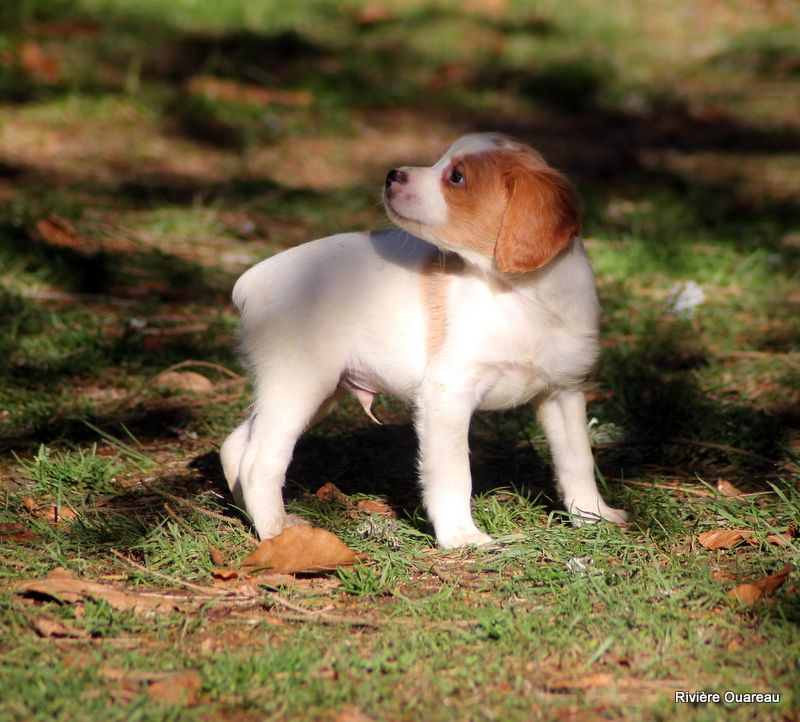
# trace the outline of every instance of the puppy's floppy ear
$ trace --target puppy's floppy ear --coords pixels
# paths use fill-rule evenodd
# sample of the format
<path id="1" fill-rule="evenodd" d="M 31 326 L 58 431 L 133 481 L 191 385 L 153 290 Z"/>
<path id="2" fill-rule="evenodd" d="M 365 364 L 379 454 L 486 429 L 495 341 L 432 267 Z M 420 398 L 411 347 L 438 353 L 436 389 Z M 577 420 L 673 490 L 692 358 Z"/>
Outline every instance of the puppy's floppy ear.
<path id="1" fill-rule="evenodd" d="M 580 232 L 580 203 L 576 192 L 567 179 L 559 172 L 546 166 L 535 168 L 522 166 L 508 173 L 506 184 L 509 199 L 497 239 L 494 254 L 499 271 L 511 273 L 529 272 L 545 265 L 566 247 L 572 238 Z"/>

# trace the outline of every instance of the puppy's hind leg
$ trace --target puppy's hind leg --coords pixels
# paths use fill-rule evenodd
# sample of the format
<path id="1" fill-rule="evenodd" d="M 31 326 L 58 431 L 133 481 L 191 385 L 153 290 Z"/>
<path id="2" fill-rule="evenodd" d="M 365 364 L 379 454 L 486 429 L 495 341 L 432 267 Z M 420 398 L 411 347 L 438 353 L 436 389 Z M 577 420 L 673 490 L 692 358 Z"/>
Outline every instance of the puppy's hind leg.
<path id="1" fill-rule="evenodd" d="M 282 492 L 286 471 L 291 459 L 296 441 L 308 425 L 321 405 L 333 392 L 336 382 L 326 385 L 298 381 L 302 379 L 313 379 L 313 372 L 305 374 L 295 373 L 291 379 L 260 379 L 249 439 L 241 461 L 239 476 L 245 506 L 252 519 L 259 538 L 266 539 L 275 536 L 288 526 L 300 520 L 286 516 Z"/>
<path id="2" fill-rule="evenodd" d="M 224 474 L 235 503 L 240 508 L 244 509 L 244 502 L 239 475 L 240 466 L 251 435 L 252 416 L 237 427 L 224 441 L 219 452 Z"/>
<path id="3" fill-rule="evenodd" d="M 594 463 L 588 435 L 584 395 L 581 391 L 564 389 L 538 401 L 537 410 L 539 419 L 551 448 L 558 487 L 572 522 L 576 526 L 601 520 L 622 524 L 628 519 L 625 511 L 608 506 L 599 492 L 594 475 Z"/>

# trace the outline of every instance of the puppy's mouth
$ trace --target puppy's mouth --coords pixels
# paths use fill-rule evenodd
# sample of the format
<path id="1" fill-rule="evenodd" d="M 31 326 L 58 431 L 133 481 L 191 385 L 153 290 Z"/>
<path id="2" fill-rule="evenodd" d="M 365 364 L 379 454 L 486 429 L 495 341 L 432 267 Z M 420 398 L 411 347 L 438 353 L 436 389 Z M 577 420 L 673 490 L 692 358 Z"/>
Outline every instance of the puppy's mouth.
<path id="1" fill-rule="evenodd" d="M 398 212 L 393 206 L 388 193 L 384 193 L 383 198 L 385 209 L 392 220 L 399 223 L 407 223 L 422 227 L 427 225 L 417 219 L 406 216 Z"/>

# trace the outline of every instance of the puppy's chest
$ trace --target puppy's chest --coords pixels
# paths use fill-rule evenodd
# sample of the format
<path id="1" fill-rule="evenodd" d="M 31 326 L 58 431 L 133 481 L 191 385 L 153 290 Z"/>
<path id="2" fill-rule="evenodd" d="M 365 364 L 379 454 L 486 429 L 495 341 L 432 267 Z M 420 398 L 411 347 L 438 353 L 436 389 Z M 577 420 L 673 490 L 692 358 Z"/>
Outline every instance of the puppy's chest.
<path id="1" fill-rule="evenodd" d="M 553 309 L 508 296 L 492 303 L 486 301 L 477 312 L 465 313 L 463 307 L 453 314 L 443 346 L 445 362 L 459 369 L 464 378 L 470 378 L 480 408 L 498 409 L 516 406 L 553 387 L 570 386 L 580 383 L 590 371 L 597 354 L 597 334 L 591 323 L 578 327 L 571 325 Z"/>

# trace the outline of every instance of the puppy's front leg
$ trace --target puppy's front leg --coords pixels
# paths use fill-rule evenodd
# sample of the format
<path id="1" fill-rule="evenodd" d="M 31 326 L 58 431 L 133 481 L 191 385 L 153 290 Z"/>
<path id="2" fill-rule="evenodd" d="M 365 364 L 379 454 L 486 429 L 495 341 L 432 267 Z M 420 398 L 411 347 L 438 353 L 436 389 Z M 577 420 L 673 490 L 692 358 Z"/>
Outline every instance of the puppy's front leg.
<path id="1" fill-rule="evenodd" d="M 430 520 L 433 525 L 438 545 L 445 548 L 491 543 L 491 537 L 476 528 L 471 515 L 470 502 L 472 487 L 469 463 L 468 432 L 472 409 L 468 403 L 454 399 L 438 383 L 435 389 L 424 389 L 416 408 L 415 423 L 419 441 L 419 468 L 424 503 Z"/>
<path id="2" fill-rule="evenodd" d="M 539 419 L 551 448 L 558 486 L 565 505 L 575 525 L 602 519 L 617 523 L 624 523 L 628 517 L 624 511 L 608 506 L 601 496 L 595 480 L 593 458 L 588 435 L 584 395 L 581 391 L 564 389 L 551 394 L 538 402 L 537 410 Z"/>

